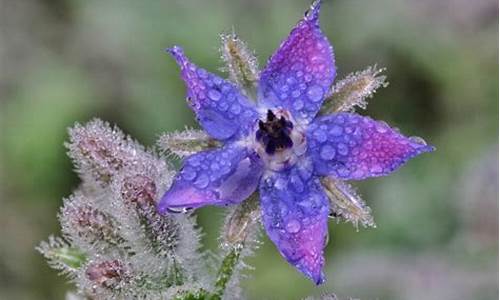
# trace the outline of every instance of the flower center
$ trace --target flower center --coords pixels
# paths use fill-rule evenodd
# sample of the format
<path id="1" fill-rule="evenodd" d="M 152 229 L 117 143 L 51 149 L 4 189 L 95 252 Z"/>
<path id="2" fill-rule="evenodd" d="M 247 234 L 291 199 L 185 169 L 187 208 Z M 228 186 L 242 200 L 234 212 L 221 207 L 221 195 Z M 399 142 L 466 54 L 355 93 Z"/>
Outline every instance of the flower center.
<path id="1" fill-rule="evenodd" d="M 294 122 L 289 112 L 281 109 L 274 111 L 268 110 L 265 119 L 259 121 L 255 133 L 255 149 L 266 165 L 270 170 L 278 171 L 292 166 L 297 162 L 298 158 L 305 153 L 306 147 L 305 135 L 301 129 Z"/>
<path id="2" fill-rule="evenodd" d="M 270 110 L 268 109 L 266 122 L 261 120 L 258 122 L 259 128 L 256 133 L 256 139 L 264 145 L 266 154 L 273 155 L 277 151 L 281 151 L 284 149 L 290 148 L 294 145 L 290 135 L 293 128 L 293 123 L 287 120 L 283 115 L 279 118 Z"/>

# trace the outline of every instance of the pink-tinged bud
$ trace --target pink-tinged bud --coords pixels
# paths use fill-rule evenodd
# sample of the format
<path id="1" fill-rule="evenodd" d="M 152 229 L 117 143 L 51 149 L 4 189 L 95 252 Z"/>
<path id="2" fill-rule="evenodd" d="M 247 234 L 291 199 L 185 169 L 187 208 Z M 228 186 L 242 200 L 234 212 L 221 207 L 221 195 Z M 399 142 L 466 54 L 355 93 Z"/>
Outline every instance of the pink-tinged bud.
<path id="1" fill-rule="evenodd" d="M 143 171 L 135 174 L 129 174 L 122 179 L 118 180 L 120 195 L 126 206 L 133 210 L 135 210 L 151 246 L 158 255 L 166 255 L 176 247 L 179 239 L 179 224 L 170 216 L 163 216 L 158 213 L 156 208 L 157 188 L 156 182 L 150 177 L 143 174 L 148 173 Z M 150 173 L 154 175 L 153 169 Z"/>
<path id="2" fill-rule="evenodd" d="M 123 240 L 118 233 L 117 224 L 111 216 L 91 206 L 83 195 L 76 195 L 66 201 L 61 211 L 60 217 L 64 233 L 70 236 L 74 239 L 77 239 L 89 244 L 94 245 L 98 243 L 102 243 L 116 245 L 120 244 Z"/>
<path id="3" fill-rule="evenodd" d="M 136 174 L 138 175 L 131 176 L 124 178 L 121 187 L 121 195 L 123 200 L 128 204 L 134 205 L 137 209 L 142 210 L 149 209 L 155 206 L 155 198 L 157 193 L 157 189 L 154 180 L 144 175 Z"/>
<path id="4" fill-rule="evenodd" d="M 85 273 L 86 278 L 92 282 L 94 287 L 97 288 L 112 289 L 117 287 L 124 283 L 128 282 L 131 279 L 130 272 L 126 267 L 122 261 L 116 260 L 110 260 L 96 263 L 92 263 L 87 266 Z"/>
<path id="5" fill-rule="evenodd" d="M 122 169 L 139 161 L 150 159 L 151 155 L 144 151 L 142 147 L 127 137 L 117 128 L 112 128 L 109 124 L 99 120 L 94 120 L 82 126 L 79 123 L 69 130 L 70 138 L 70 142 L 66 144 L 69 151 L 68 153 L 83 178 L 91 178 L 102 185 L 107 185 L 116 174 Z"/>

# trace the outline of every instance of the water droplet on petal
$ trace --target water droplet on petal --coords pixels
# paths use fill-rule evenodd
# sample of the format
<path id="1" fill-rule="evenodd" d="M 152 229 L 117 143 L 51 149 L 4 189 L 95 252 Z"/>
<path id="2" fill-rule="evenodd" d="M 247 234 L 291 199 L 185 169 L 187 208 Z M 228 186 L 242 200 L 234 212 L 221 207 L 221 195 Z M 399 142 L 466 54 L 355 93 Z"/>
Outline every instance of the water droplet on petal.
<path id="1" fill-rule="evenodd" d="M 293 103 L 293 106 L 295 110 L 299 110 L 303 108 L 304 106 L 304 104 L 302 100 L 299 99 L 297 100 Z"/>
<path id="2" fill-rule="evenodd" d="M 241 106 L 240 106 L 237 104 L 233 104 L 230 109 L 232 113 L 237 114 L 239 114 L 241 111 Z"/>
<path id="3" fill-rule="evenodd" d="M 330 160 L 334 158 L 335 156 L 335 150 L 332 146 L 328 145 L 325 145 L 321 148 L 320 153 L 320 157 L 324 160 Z"/>
<path id="4" fill-rule="evenodd" d="M 341 126 L 335 125 L 333 125 L 329 132 L 332 136 L 338 136 L 342 135 L 343 130 Z"/>
<path id="5" fill-rule="evenodd" d="M 197 72 L 198 76 L 201 78 L 207 78 L 208 76 L 208 74 L 206 70 L 202 69 L 198 69 Z"/>
<path id="6" fill-rule="evenodd" d="M 209 180 L 208 176 L 205 174 L 200 174 L 196 180 L 195 180 L 194 184 L 197 188 L 202 189 L 208 186 Z"/>
<path id="7" fill-rule="evenodd" d="M 376 125 L 376 128 L 377 132 L 382 133 L 384 133 L 388 131 L 388 126 L 384 123 L 380 122 L 380 123 Z"/>
<path id="8" fill-rule="evenodd" d="M 320 86 L 316 85 L 312 85 L 314 86 L 309 87 L 306 94 L 307 94 L 307 96 L 311 101 L 316 102 L 321 101 L 323 98 L 323 90 Z"/>
<path id="9" fill-rule="evenodd" d="M 287 223 L 285 228 L 288 233 L 293 233 L 291 234 L 297 233 L 300 231 L 301 227 L 301 223 L 296 219 L 290 219 Z"/>
<path id="10" fill-rule="evenodd" d="M 210 167 L 212 171 L 216 171 L 219 170 L 219 165 L 215 162 L 211 164 Z"/>
<path id="11" fill-rule="evenodd" d="M 214 89 L 211 89 L 210 91 L 209 89 L 208 96 L 211 100 L 216 101 L 220 100 L 221 96 L 221 94 L 218 90 Z"/>
<path id="12" fill-rule="evenodd" d="M 343 143 L 339 143 L 337 146 L 338 153 L 341 155 L 347 155 L 349 151 L 348 147 L 344 144 Z"/>
<path id="13" fill-rule="evenodd" d="M 290 178 L 290 183 L 293 188 L 296 192 L 300 193 L 304 191 L 304 185 L 300 177 L 296 175 L 292 175 Z"/>
<path id="14" fill-rule="evenodd" d="M 337 172 L 338 176 L 342 177 L 346 177 L 349 176 L 350 172 L 347 168 L 343 167 L 342 167 L 337 170 Z"/>
<path id="15" fill-rule="evenodd" d="M 371 173 L 381 173 L 383 171 L 382 167 L 378 165 L 375 165 L 371 167 L 370 170 Z"/>
<path id="16" fill-rule="evenodd" d="M 196 171 L 192 168 L 188 166 L 186 166 L 181 172 L 182 176 L 184 179 L 189 181 L 194 179 L 196 176 Z"/>
<path id="17" fill-rule="evenodd" d="M 418 144 L 425 145 L 427 145 L 426 141 L 422 138 L 417 136 L 413 136 L 409 138 L 412 142 L 414 142 Z"/>
<path id="18" fill-rule="evenodd" d="M 279 178 L 275 181 L 274 186 L 275 188 L 279 190 L 285 189 L 284 188 L 286 185 L 286 180 L 282 179 L 284 178 Z"/>
<path id="19" fill-rule="evenodd" d="M 321 143 L 326 141 L 327 139 L 327 137 L 324 131 L 320 129 L 317 129 L 313 134 L 315 139 L 319 142 Z"/>

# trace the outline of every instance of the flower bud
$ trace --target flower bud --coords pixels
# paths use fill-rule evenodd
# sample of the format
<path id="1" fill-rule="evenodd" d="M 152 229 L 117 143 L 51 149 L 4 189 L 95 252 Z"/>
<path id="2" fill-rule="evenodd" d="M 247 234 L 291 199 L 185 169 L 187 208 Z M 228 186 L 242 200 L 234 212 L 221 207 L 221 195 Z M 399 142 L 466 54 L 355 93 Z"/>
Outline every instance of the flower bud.
<path id="1" fill-rule="evenodd" d="M 125 205 L 135 210 L 144 229 L 146 235 L 153 249 L 158 253 L 164 255 L 176 247 L 179 237 L 179 226 L 171 216 L 162 216 L 157 213 L 155 200 L 157 196 L 157 190 L 155 181 L 151 178 L 141 173 L 137 174 L 130 174 L 119 181 L 120 187 L 120 193 Z"/>
<path id="2" fill-rule="evenodd" d="M 73 160 L 80 174 L 84 178 L 90 178 L 105 186 L 111 181 L 112 177 L 120 171 L 124 167 L 133 164 L 140 160 L 147 160 L 151 156 L 143 150 L 143 148 L 124 135 L 118 128 L 112 128 L 109 124 L 99 120 L 94 120 L 84 125 L 77 124 L 69 130 L 70 138 L 70 142 L 65 145 L 69 150 L 68 154 Z"/>
<path id="3" fill-rule="evenodd" d="M 85 275 L 88 280 L 90 280 L 95 288 L 113 289 L 124 283 L 129 281 L 131 276 L 129 271 L 126 267 L 123 262 L 116 260 L 109 260 L 101 262 L 96 262 L 90 263 L 87 267 L 85 271 Z"/>
<path id="4" fill-rule="evenodd" d="M 155 199 L 157 191 L 156 185 L 154 181 L 150 178 L 144 175 L 138 174 L 124 178 L 121 187 L 121 194 L 122 198 L 126 203 L 130 205 L 134 205 L 138 210 L 144 210 L 155 206 Z"/>
<path id="5" fill-rule="evenodd" d="M 80 240 L 87 244 L 94 245 L 102 243 L 107 245 L 105 246 L 122 244 L 123 240 L 118 233 L 117 224 L 111 216 L 91 206 L 87 200 L 83 195 L 73 195 L 70 199 L 66 200 L 60 214 L 60 218 L 63 232 L 74 239 Z"/>

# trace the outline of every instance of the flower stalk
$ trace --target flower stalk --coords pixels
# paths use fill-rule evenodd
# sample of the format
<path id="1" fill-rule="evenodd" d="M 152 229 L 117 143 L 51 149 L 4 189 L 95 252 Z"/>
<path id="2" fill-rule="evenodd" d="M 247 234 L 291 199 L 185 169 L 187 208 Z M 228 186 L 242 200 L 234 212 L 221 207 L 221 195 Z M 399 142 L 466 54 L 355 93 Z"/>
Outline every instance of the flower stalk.
<path id="1" fill-rule="evenodd" d="M 223 259 L 217 274 L 216 280 L 214 286 L 214 292 L 211 299 L 221 299 L 225 292 L 226 287 L 232 276 L 235 270 L 235 268 L 240 258 L 241 252 L 243 248 L 243 243 L 230 249 Z"/>

